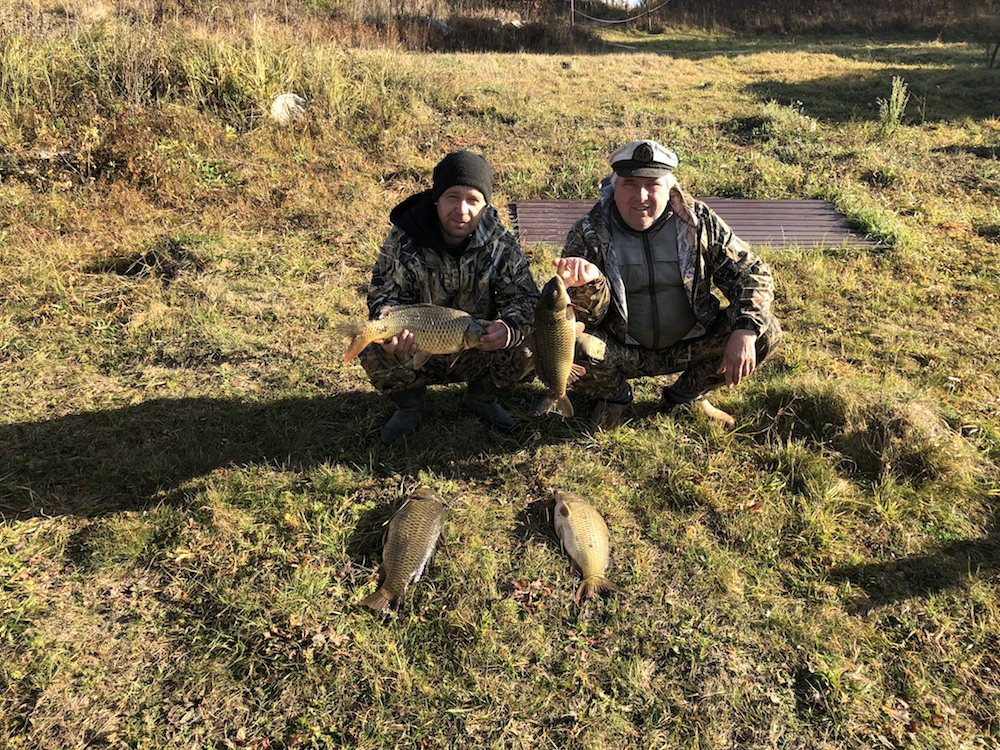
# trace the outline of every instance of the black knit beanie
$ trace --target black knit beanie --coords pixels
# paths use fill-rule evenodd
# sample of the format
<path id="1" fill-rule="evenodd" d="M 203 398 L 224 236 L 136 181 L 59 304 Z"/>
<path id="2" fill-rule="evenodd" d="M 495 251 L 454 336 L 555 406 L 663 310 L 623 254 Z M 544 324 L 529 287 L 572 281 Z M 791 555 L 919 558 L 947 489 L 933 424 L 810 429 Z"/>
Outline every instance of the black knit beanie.
<path id="1" fill-rule="evenodd" d="M 450 153 L 441 160 L 434 169 L 433 176 L 432 196 L 435 201 L 449 188 L 456 185 L 465 185 L 476 189 L 482 193 L 487 203 L 492 199 L 493 175 L 490 164 L 480 155 L 464 150 Z"/>

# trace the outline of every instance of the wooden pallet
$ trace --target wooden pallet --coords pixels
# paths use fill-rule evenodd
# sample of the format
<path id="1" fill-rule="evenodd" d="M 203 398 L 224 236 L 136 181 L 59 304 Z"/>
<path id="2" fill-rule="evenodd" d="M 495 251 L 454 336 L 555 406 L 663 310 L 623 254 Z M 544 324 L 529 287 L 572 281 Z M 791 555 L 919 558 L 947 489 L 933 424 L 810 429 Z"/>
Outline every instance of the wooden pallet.
<path id="1" fill-rule="evenodd" d="M 832 246 L 875 247 L 878 243 L 854 230 L 846 218 L 830 202 L 822 200 L 758 200 L 719 198 L 702 198 L 740 237 L 752 245 L 779 247 L 797 246 L 802 247 Z M 576 221 L 593 207 L 595 200 L 519 200 L 508 205 L 515 234 L 523 245 L 544 243 L 560 247 L 564 245 L 567 233 Z"/>

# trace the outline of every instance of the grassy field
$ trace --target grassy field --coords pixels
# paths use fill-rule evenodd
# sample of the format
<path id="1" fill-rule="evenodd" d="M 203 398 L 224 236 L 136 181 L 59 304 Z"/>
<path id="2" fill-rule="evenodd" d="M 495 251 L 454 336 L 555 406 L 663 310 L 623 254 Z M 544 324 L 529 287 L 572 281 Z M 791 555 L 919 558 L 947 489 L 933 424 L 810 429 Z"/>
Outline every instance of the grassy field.
<path id="1" fill-rule="evenodd" d="M 976 46 L 910 39 L 748 39 L 700 34 L 609 35 L 612 46 L 574 54 L 424 54 L 344 44 L 321 19 L 159 19 L 66 11 L 34 2 L 2 12 L 0 59 L 0 748 L 994 748 L 1000 746 L 1000 432 L 1000 206 L 1000 76 Z M 354 363 L 345 366 L 339 324 L 364 315 L 364 293 L 392 205 L 429 184 L 430 170 L 446 151 L 467 146 L 495 164 L 499 208 L 516 198 L 590 198 L 616 144 L 652 136 L 679 152 L 679 181 L 696 195 L 828 199 L 882 243 L 879 248 L 759 249 L 774 267 L 786 345 L 755 377 L 717 399 L 740 423 L 731 433 L 691 412 L 658 413 L 659 382 L 641 380 L 628 422 L 613 432 L 593 432 L 584 420 L 530 419 L 540 385 L 524 385 L 503 400 L 520 422 L 513 435 L 494 434 L 459 407 L 460 388 L 434 388 L 426 422 L 404 448 L 379 447 L 377 431 L 392 410 Z M 398 617 L 379 618 L 353 605 L 373 590 L 383 525 L 408 491 L 433 487 L 450 506 L 442 547 Z M 551 528 L 552 491 L 558 487 L 588 496 L 612 528 L 614 598 L 573 605 L 577 582 Z M 310 120 L 282 129 L 264 116 L 272 96 L 290 89 L 310 100 Z M 541 283 L 557 247 L 527 248 Z"/>

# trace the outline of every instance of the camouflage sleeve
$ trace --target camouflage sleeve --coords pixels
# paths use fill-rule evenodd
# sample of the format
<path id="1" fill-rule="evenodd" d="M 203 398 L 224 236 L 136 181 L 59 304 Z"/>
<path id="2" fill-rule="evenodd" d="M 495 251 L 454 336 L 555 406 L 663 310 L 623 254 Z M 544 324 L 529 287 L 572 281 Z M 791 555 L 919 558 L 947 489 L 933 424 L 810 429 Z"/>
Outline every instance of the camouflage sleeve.
<path id="1" fill-rule="evenodd" d="M 751 330 L 759 334 L 765 330 L 774 296 L 774 282 L 770 267 L 752 251 L 748 243 L 736 236 L 729 227 L 719 216 L 702 204 L 699 208 L 700 218 L 707 234 L 708 265 L 714 283 L 735 309 L 735 328 Z"/>
<path id="2" fill-rule="evenodd" d="M 577 320 L 584 323 L 586 327 L 597 327 L 604 319 L 611 304 L 611 293 L 604 271 L 603 263 L 598 253 L 598 239 L 592 228 L 588 230 L 588 222 L 581 218 L 568 233 L 562 257 L 581 257 L 595 264 L 602 273 L 597 279 L 581 286 L 568 288 L 567 292 L 574 307 Z"/>
<path id="3" fill-rule="evenodd" d="M 505 322 L 511 330 L 511 339 L 508 343 L 508 348 L 518 346 L 531 332 L 533 314 L 539 298 L 539 291 L 531 271 L 529 263 L 515 237 L 510 232 L 504 232 L 500 240 L 502 260 L 494 286 L 494 300 L 499 318 Z"/>
<path id="4" fill-rule="evenodd" d="M 389 234 L 384 242 L 374 267 L 367 297 L 370 319 L 376 318 L 383 307 L 414 303 L 419 301 L 416 296 L 417 285 L 414 272 L 403 263 L 401 250 L 405 235 L 395 227 Z"/>

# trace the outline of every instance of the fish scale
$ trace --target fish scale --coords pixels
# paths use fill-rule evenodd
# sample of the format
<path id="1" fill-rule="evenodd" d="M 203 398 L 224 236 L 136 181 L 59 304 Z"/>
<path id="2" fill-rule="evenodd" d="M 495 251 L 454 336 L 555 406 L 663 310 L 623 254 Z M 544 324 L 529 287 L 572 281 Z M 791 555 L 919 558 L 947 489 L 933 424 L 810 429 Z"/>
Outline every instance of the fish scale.
<path id="1" fill-rule="evenodd" d="M 553 410 L 565 418 L 574 417 L 574 409 L 566 392 L 575 367 L 578 374 L 582 374 L 583 368 L 574 365 L 575 344 L 578 333 L 582 331 L 583 325 L 576 322 L 574 313 L 562 278 L 556 274 L 543 288 L 535 313 L 534 345 L 536 374 L 547 388 L 547 392 L 532 409 L 532 416 L 538 416 Z"/>

